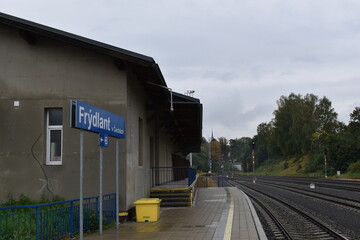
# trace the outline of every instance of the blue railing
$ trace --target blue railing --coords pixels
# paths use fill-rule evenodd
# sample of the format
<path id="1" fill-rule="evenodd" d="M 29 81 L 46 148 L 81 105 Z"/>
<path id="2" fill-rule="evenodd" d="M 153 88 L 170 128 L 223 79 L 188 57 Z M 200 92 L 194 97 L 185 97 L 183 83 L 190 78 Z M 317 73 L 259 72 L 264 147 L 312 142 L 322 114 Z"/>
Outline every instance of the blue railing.
<path id="1" fill-rule="evenodd" d="M 0 207 L 0 240 L 17 239 L 42 240 L 57 239 L 79 233 L 79 199 L 72 200 L 36 205 L 18 206 Z M 90 197 L 88 198 L 84 198 L 83 203 L 84 224 L 83 229 L 86 230 L 94 230 L 99 228 L 99 197 Z M 103 195 L 103 224 L 107 224 L 116 221 L 116 194 Z"/>
<path id="2" fill-rule="evenodd" d="M 152 167 L 152 185 L 153 187 L 163 185 L 185 185 L 189 186 L 195 181 L 196 177 L 196 169 L 188 166 L 183 167 L 179 166 L 181 167 Z"/>

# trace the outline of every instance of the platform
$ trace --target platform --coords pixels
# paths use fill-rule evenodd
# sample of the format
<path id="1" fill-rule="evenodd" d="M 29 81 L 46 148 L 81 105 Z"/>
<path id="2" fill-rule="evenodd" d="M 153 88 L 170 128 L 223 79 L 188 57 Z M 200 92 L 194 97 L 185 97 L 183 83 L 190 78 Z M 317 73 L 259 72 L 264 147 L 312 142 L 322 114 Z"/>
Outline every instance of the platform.
<path id="1" fill-rule="evenodd" d="M 156 222 L 148 222 L 144 223 L 130 222 L 121 224 L 119 229 L 110 229 L 103 231 L 103 234 L 95 233 L 84 236 L 86 240 L 109 239 L 113 240 L 120 239 L 132 240 L 136 239 L 177 240 L 183 239 L 188 240 L 219 240 L 242 239 L 246 240 L 267 239 L 253 206 L 249 199 L 243 192 L 236 188 L 230 187 L 222 188 L 213 187 L 215 188 L 199 188 L 197 192 L 195 203 L 193 207 L 171 208 L 161 208 L 160 219 Z"/>

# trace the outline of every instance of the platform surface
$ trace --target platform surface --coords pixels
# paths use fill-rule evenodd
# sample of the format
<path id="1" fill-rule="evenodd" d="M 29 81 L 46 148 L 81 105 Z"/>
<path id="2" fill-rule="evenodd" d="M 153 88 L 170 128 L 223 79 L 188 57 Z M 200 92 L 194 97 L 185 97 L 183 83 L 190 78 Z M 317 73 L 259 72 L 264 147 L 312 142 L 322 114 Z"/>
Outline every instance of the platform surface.
<path id="1" fill-rule="evenodd" d="M 242 239 L 247 240 L 266 239 L 266 237 L 254 208 L 248 198 L 243 192 L 236 188 L 229 187 L 223 188 L 199 188 L 196 197 L 195 203 L 193 207 L 170 208 L 161 208 L 159 221 L 142 223 L 132 222 L 125 223 L 120 225 L 119 229 L 110 229 L 103 231 L 102 236 L 98 232 L 83 236 L 86 240 L 109 239 L 115 240 L 120 239 L 132 240 L 136 239 L 163 240 L 227 240 Z"/>

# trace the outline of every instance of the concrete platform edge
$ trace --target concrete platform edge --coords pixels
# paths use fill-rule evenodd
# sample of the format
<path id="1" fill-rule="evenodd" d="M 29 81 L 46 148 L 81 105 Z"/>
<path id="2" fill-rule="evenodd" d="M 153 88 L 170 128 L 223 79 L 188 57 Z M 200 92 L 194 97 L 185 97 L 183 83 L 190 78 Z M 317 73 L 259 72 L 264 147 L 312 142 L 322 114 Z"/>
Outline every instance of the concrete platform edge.
<path id="1" fill-rule="evenodd" d="M 239 191 L 243 193 L 244 194 L 250 209 L 252 215 L 254 220 L 258 235 L 260 240 L 267 240 L 267 239 L 266 235 L 259 218 L 253 205 L 249 197 L 243 191 L 239 189 Z"/>

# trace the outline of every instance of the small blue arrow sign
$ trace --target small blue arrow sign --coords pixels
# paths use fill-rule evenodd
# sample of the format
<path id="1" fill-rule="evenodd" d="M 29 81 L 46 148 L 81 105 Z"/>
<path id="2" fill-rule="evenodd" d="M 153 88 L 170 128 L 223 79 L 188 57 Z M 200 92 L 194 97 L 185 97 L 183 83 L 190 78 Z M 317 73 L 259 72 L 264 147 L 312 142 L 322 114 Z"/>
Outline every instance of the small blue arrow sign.
<path id="1" fill-rule="evenodd" d="M 109 140 L 108 135 L 103 134 L 99 134 L 99 146 L 102 147 L 108 147 L 109 143 Z"/>

